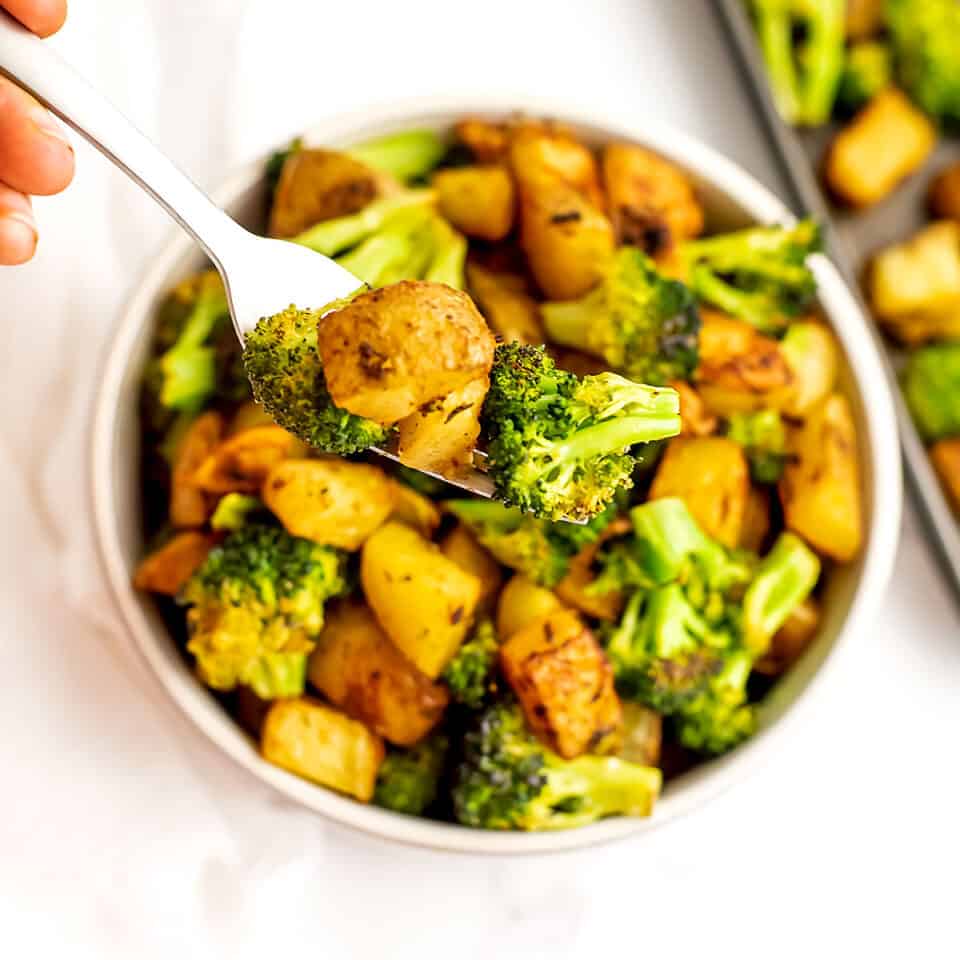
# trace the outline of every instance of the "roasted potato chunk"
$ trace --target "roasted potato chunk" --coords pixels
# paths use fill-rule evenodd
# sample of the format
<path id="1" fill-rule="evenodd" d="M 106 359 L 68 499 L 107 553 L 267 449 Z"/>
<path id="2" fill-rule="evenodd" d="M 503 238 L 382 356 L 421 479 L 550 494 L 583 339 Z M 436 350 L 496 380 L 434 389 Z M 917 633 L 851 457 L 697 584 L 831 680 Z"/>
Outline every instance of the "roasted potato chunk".
<path id="1" fill-rule="evenodd" d="M 960 162 L 956 162 L 941 171 L 932 182 L 929 193 L 929 202 L 931 211 L 936 218 L 952 220 L 960 222 Z"/>
<path id="2" fill-rule="evenodd" d="M 853 418 L 846 398 L 840 394 L 833 394 L 811 412 L 803 426 L 790 432 L 790 457 L 780 482 L 779 489 L 787 528 L 799 534 L 820 552 L 842 562 L 852 560 L 859 551 L 862 540 L 859 458 Z"/>
<path id="3" fill-rule="evenodd" d="M 892 86 L 878 93 L 847 127 L 837 135 L 829 151 L 826 163 L 826 177 L 829 187 L 839 198 L 856 207 L 868 206 L 883 199 L 903 180 L 922 165 L 934 147 L 937 137 L 934 125 L 902 92 Z"/>
<path id="4" fill-rule="evenodd" d="M 424 737 L 440 720 L 449 700 L 446 688 L 423 674 L 392 644 L 367 606 L 353 601 L 345 601 L 336 605 L 330 610 L 308 663 L 308 679 L 329 701 L 391 743 L 401 746 L 410 746 Z"/>
<path id="5" fill-rule="evenodd" d="M 378 190 L 376 175 L 371 169 L 344 153 L 313 148 L 296 150 L 285 161 L 274 195 L 269 224 L 269 234 L 274 237 L 290 237 L 321 221 L 357 212 L 374 199 Z"/>
<path id="6" fill-rule="evenodd" d="M 595 638 L 573 611 L 561 611 L 512 635 L 500 648 L 500 661 L 505 677 L 519 700 L 528 724 L 561 757 L 572 758 L 586 752 L 601 749 L 604 742 L 616 734 L 622 723 L 621 704 L 614 690 L 612 669 Z"/>
<path id="7" fill-rule="evenodd" d="M 503 580 L 501 567 L 490 553 L 480 545 L 469 529 L 459 522 L 446 536 L 440 544 L 442 553 L 462 569 L 477 578 L 480 584 L 479 609 L 488 609 L 495 600 Z"/>
<path id="8" fill-rule="evenodd" d="M 597 163 L 593 152 L 561 126 L 534 121 L 522 121 L 511 130 L 509 157 L 511 169 L 522 190 L 535 189 L 545 180 L 556 180 L 571 187 L 596 208 L 603 208 L 603 196 L 600 185 Z"/>
<path id="9" fill-rule="evenodd" d="M 740 539 L 749 488 L 749 471 L 741 446 L 727 437 L 677 437 L 670 441 L 651 486 L 649 498 L 681 497 L 696 520 L 707 533 L 728 547 L 735 547 Z"/>
<path id="10" fill-rule="evenodd" d="M 193 477 L 195 487 L 210 493 L 223 494 L 232 492 L 257 493 L 269 473 L 275 465 L 285 459 L 302 455 L 306 448 L 298 439 L 279 426 L 272 425 L 252 428 L 230 436 L 216 447 L 198 467 Z"/>
<path id="11" fill-rule="evenodd" d="M 770 396 L 770 406 L 781 411 L 789 417 L 801 419 L 833 390 L 837 377 L 840 360 L 840 351 L 834 333 L 822 323 L 810 321 L 799 321 L 792 324 L 780 345 L 780 351 L 789 372 L 789 387 Z"/>
<path id="12" fill-rule="evenodd" d="M 490 165 L 448 168 L 437 172 L 432 180 L 437 196 L 437 206 L 443 216 L 457 229 L 468 236 L 494 242 L 501 240 L 510 233 L 514 221 L 516 202 L 513 179 L 503 166 Z"/>
<path id="13" fill-rule="evenodd" d="M 166 543 L 143 559 L 136 570 L 133 581 L 136 588 L 143 591 L 175 597 L 204 561 L 216 542 L 213 536 L 195 531 L 186 531 L 175 535 Z"/>
<path id="14" fill-rule="evenodd" d="M 816 633 L 820 622 L 820 609 L 815 599 L 809 597 L 795 607 L 781 628 L 776 632 L 766 653 L 755 662 L 754 668 L 757 672 L 767 675 L 780 675 L 803 653 Z"/>
<path id="15" fill-rule="evenodd" d="M 929 452 L 933 465 L 942 485 L 948 496 L 954 509 L 960 512 L 960 438 L 942 439 L 931 446 Z"/>
<path id="16" fill-rule="evenodd" d="M 395 507 L 395 485 L 383 471 L 372 465 L 350 462 L 334 458 L 302 460 L 286 460 L 273 467 L 263 484 L 261 495 L 265 504 L 277 517 L 289 533 L 319 543 L 356 551 L 370 535 L 384 523 Z"/>
<path id="17" fill-rule="evenodd" d="M 386 424 L 396 423 L 433 399 L 446 395 L 488 375 L 492 365 L 495 342 L 483 318 L 467 295 L 441 284 L 418 281 L 404 281 L 357 296 L 345 306 L 327 315 L 321 323 L 319 346 L 328 389 L 335 404 L 353 413 Z"/>
<path id="18" fill-rule="evenodd" d="M 275 421 L 260 404 L 254 401 L 246 401 L 234 412 L 229 425 L 228 434 L 233 435 L 255 427 L 271 426 L 275 425 Z"/>
<path id="19" fill-rule="evenodd" d="M 652 256 L 662 255 L 672 247 L 700 234 L 703 228 L 703 212 L 695 196 L 689 179 L 677 166 L 643 147 L 625 143 L 611 143 L 604 148 L 602 160 L 603 181 L 606 192 L 607 208 L 618 242 L 640 247 Z"/>
<path id="20" fill-rule="evenodd" d="M 468 148 L 479 163 L 496 163 L 506 159 L 509 149 L 510 137 L 507 125 L 474 118 L 468 118 L 457 123 L 455 127 L 455 135 L 458 141 Z"/>
<path id="21" fill-rule="evenodd" d="M 495 334 L 504 342 L 518 342 L 537 345 L 546 341 L 537 303 L 526 291 L 523 277 L 495 273 L 473 261 L 469 261 L 466 270 L 469 291 Z"/>
<path id="22" fill-rule="evenodd" d="M 624 604 L 624 597 L 618 592 L 595 594 L 589 590 L 595 579 L 593 564 L 599 550 L 607 540 L 624 535 L 632 529 L 629 518 L 619 517 L 607 526 L 595 542 L 586 546 L 571 560 L 567 574 L 555 587 L 556 595 L 563 604 L 594 618 L 610 621 L 618 619 Z"/>
<path id="23" fill-rule="evenodd" d="M 496 623 L 498 636 L 503 640 L 531 625 L 537 623 L 565 607 L 554 592 L 537 584 L 522 574 L 514 574 L 501 592 L 499 597 Z"/>
<path id="24" fill-rule="evenodd" d="M 488 379 L 484 377 L 472 381 L 444 396 L 428 402 L 398 424 L 398 456 L 405 465 L 430 472 L 452 477 L 472 463 L 472 454 L 481 430 L 479 417 L 489 385 Z"/>
<path id="25" fill-rule="evenodd" d="M 615 751 L 616 755 L 626 761 L 646 766 L 659 766 L 662 741 L 662 716 L 651 709 L 636 703 L 624 702 L 622 706 L 623 712 L 623 725 Z"/>
<path id="26" fill-rule="evenodd" d="M 892 246 L 880 252 L 873 261 L 870 276 L 870 296 L 873 308 L 885 328 L 898 339 L 911 345 L 918 345 L 933 339 L 947 339 L 960 333 L 960 222 L 945 220 L 929 225 L 905 242 Z"/>
<path id="27" fill-rule="evenodd" d="M 470 628 L 481 593 L 481 580 L 467 572 L 443 554 L 438 547 L 404 524 L 389 521 L 364 543 L 361 561 L 361 580 L 366 598 L 381 625 L 395 645 L 427 676 L 436 678 L 456 652 Z"/>
<path id="28" fill-rule="evenodd" d="M 764 488 L 751 485 L 746 500 L 739 541 L 737 547 L 759 553 L 769 533 L 771 525 L 771 506 L 769 492 Z"/>
<path id="29" fill-rule="evenodd" d="M 274 700 L 264 721 L 260 749 L 265 760 L 302 777 L 351 796 L 367 803 L 373 795 L 377 772 L 385 754 L 383 741 L 362 724 L 312 698 Z"/>
<path id="30" fill-rule="evenodd" d="M 172 466 L 169 508 L 170 524 L 176 528 L 200 527 L 208 520 L 211 505 L 209 496 L 194 485 L 194 475 L 199 467 L 220 443 L 224 432 L 224 422 L 221 415 L 213 411 L 209 411 L 197 417 L 191 424 L 177 446 Z"/>
<path id="31" fill-rule="evenodd" d="M 708 436 L 716 432 L 717 426 L 717 418 L 708 409 L 702 398 L 693 385 L 685 381 L 672 381 L 669 385 L 678 392 L 680 404 L 681 430 L 681 436 Z"/>
<path id="32" fill-rule="evenodd" d="M 392 480 L 394 495 L 394 506 L 390 518 L 411 527 L 427 539 L 431 538 L 441 521 L 440 511 L 433 501 L 417 492 L 404 483 Z"/>

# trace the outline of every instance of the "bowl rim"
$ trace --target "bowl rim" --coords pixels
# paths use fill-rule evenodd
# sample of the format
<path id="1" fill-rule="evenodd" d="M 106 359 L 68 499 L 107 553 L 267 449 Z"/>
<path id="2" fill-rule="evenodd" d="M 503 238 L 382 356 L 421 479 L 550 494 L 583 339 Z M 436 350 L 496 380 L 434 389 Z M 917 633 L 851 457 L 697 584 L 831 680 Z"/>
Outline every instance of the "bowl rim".
<path id="1" fill-rule="evenodd" d="M 89 466 L 98 557 L 117 610 L 138 651 L 165 692 L 204 735 L 246 771 L 290 799 L 345 825 L 386 840 L 451 852 L 519 855 L 572 850 L 652 831 L 709 801 L 757 768 L 770 756 L 772 745 L 796 727 L 840 649 L 877 614 L 892 572 L 899 534 L 902 497 L 900 457 L 893 403 L 883 365 L 860 309 L 836 268 L 821 254 L 812 259 L 819 298 L 842 344 L 861 402 L 871 466 L 870 513 L 861 574 L 850 601 L 849 610 L 822 662 L 776 721 L 729 754 L 693 770 L 658 805 L 658 815 L 645 820 L 613 819 L 575 830 L 529 834 L 486 831 L 396 814 L 354 801 L 264 762 L 235 723 L 186 669 L 174 670 L 158 647 L 156 635 L 137 602 L 115 526 L 115 494 L 112 465 L 120 389 L 126 377 L 131 354 L 151 300 L 176 264 L 196 246 L 186 234 L 176 229 L 148 270 L 140 276 L 107 340 L 94 410 Z M 697 139 L 660 122 L 649 121 L 624 105 L 489 94 L 427 97 L 391 102 L 326 118 L 301 132 L 308 142 L 343 143 L 410 125 L 440 126 L 462 115 L 501 117 L 519 112 L 550 117 L 637 142 L 678 162 L 744 209 L 757 222 L 791 222 L 794 216 L 773 193 L 739 165 Z M 212 195 L 217 204 L 227 205 L 262 172 L 264 153 L 229 175 Z"/>

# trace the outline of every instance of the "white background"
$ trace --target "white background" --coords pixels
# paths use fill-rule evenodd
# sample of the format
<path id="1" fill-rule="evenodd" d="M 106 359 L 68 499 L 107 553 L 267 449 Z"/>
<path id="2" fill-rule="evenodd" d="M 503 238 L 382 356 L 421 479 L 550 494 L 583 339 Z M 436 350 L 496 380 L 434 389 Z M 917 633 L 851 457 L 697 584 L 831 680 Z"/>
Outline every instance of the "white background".
<path id="1" fill-rule="evenodd" d="M 217 755 L 167 703 L 117 627 L 91 551 L 86 480 L 86 419 L 99 355 L 123 298 L 170 228 L 161 214 L 91 150 L 79 145 L 77 181 L 67 196 L 36 204 L 44 238 L 33 265 L 0 273 L 0 483 L 0 564 L 0 955 L 14 957 L 164 958 L 282 956 L 287 951 L 321 957 L 581 958 L 605 952 L 637 956 L 956 956 L 957 864 L 960 857 L 960 634 L 956 609 L 909 508 L 897 567 L 882 618 L 844 653 L 791 740 L 763 771 L 701 812 L 642 839 L 571 855 L 508 861 L 437 854 L 396 847 L 338 828 L 281 801 Z M 706 0 L 512 0 L 325 3 L 261 0 L 73 0 L 69 25 L 56 45 L 204 185 L 212 186 L 230 167 L 320 117 L 388 99 L 441 92 L 497 91 L 628 100 L 640 116 L 664 118 L 726 151 L 770 183 L 770 173 Z"/>

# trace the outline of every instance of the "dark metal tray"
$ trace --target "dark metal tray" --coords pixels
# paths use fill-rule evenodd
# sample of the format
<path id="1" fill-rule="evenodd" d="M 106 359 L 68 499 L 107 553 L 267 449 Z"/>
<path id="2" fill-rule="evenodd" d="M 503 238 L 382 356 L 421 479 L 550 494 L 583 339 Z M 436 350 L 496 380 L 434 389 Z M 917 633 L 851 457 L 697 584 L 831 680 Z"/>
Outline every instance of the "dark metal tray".
<path id="1" fill-rule="evenodd" d="M 829 127 L 798 131 L 781 120 L 772 98 L 759 48 L 743 0 L 715 0 L 716 9 L 741 67 L 744 82 L 761 115 L 784 180 L 792 196 L 783 198 L 798 215 L 815 217 L 825 225 L 827 249 L 868 317 L 872 315 L 863 295 L 860 282 L 871 255 L 880 248 L 905 239 L 929 222 L 924 200 L 931 175 L 951 161 L 960 159 L 960 142 L 942 140 L 925 167 L 897 189 L 888 199 L 863 212 L 847 211 L 833 207 L 818 181 L 819 167 L 835 128 Z M 904 402 L 896 375 L 902 352 L 884 338 L 871 323 L 872 333 L 884 357 L 897 411 L 904 460 L 912 494 L 919 506 L 956 590 L 960 593 L 960 528 L 931 465 L 927 452 Z"/>

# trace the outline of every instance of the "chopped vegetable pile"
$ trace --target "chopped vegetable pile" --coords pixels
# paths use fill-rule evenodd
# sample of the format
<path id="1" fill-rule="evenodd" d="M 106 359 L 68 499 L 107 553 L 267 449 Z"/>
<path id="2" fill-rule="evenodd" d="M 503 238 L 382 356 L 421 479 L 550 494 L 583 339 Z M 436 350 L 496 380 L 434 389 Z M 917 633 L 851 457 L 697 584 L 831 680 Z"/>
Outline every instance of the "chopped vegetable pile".
<path id="1" fill-rule="evenodd" d="M 261 321 L 242 351 L 229 339 L 222 290 L 212 272 L 182 282 L 162 306 L 142 390 L 144 524 L 150 547 L 135 576 L 137 587 L 152 594 L 196 673 L 259 745 L 265 759 L 311 781 L 387 810 L 485 829 L 569 829 L 612 816 L 647 817 L 653 812 L 664 781 L 743 742 L 758 727 L 758 704 L 817 634 L 822 565 L 853 560 L 862 540 L 859 465 L 851 410 L 836 383 L 840 348 L 816 310 L 814 278 L 805 260 L 820 236 L 813 223 L 714 232 L 686 173 L 668 161 L 628 142 L 590 148 L 561 126 L 523 118 L 501 123 L 466 119 L 445 140 L 424 130 L 402 133 L 340 152 L 295 144 L 271 162 L 271 232 L 334 255 L 369 286 L 337 304 L 297 305 Z M 474 499 L 416 469 L 445 474 L 468 462 L 475 447 L 483 448 L 500 500 Z M 411 470 L 379 459 L 367 448 L 391 443 Z"/>

